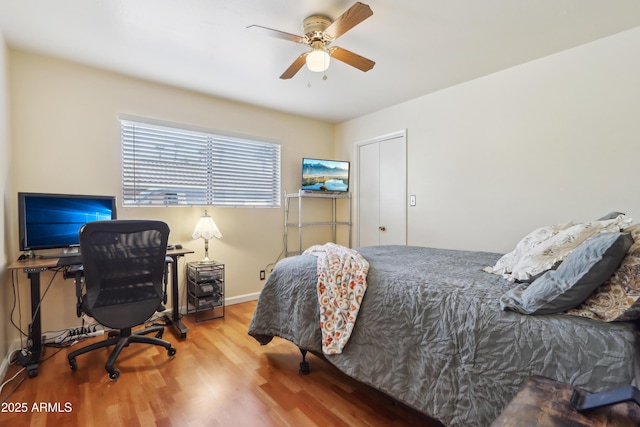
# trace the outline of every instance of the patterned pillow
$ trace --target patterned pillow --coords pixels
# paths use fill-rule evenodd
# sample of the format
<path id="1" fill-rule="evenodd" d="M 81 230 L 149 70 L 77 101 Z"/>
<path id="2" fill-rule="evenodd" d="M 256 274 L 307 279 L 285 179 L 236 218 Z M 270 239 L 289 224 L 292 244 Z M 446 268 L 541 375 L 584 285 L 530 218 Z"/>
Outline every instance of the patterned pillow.
<path id="1" fill-rule="evenodd" d="M 626 227 L 631 220 L 619 215 L 616 219 L 601 221 L 596 221 L 577 224 L 561 231 L 556 234 L 535 247 L 524 255 L 513 268 L 511 274 L 506 276 L 506 278 L 513 281 L 518 280 L 526 280 L 547 270 L 554 268 L 566 258 L 569 253 L 590 237 L 602 232 L 617 232 Z"/>
<path id="2" fill-rule="evenodd" d="M 633 237 L 628 233 L 610 233 L 600 233 L 587 240 L 570 253 L 557 269 L 545 272 L 542 276 L 529 285 L 523 284 L 511 289 L 500 298 L 500 303 L 503 310 L 511 310 L 525 314 L 545 314 L 560 313 L 576 306 L 582 302 L 597 288 L 613 275 L 633 243 Z"/>
<path id="3" fill-rule="evenodd" d="M 490 266 L 483 269 L 485 272 L 501 275 L 509 275 L 512 271 L 514 267 L 526 253 L 530 251 L 536 246 L 557 234 L 562 230 L 574 225 L 571 221 L 569 223 L 542 227 L 538 228 L 531 232 L 521 239 L 514 250 L 504 255 L 498 260 L 494 266 Z"/>
<path id="4" fill-rule="evenodd" d="M 579 306 L 566 312 L 566 314 L 591 318 L 608 322 L 640 319 L 640 224 L 636 224 L 623 230 L 630 233 L 634 239 L 634 243 L 628 251 L 620 266 L 610 279 L 601 286 Z"/>

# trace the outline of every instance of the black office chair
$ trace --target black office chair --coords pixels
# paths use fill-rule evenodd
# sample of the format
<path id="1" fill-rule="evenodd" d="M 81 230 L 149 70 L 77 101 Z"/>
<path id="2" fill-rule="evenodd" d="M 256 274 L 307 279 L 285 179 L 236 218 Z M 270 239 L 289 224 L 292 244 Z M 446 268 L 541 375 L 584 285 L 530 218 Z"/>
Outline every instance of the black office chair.
<path id="1" fill-rule="evenodd" d="M 163 281 L 165 270 L 165 256 L 169 232 L 168 224 L 160 221 L 134 220 L 91 221 L 80 229 L 79 236 L 86 287 L 82 302 L 82 310 L 102 325 L 117 330 L 110 333 L 108 338 L 70 353 L 68 359 L 71 369 L 75 371 L 77 367 L 76 356 L 98 349 L 116 345 L 104 366 L 111 380 L 119 379 L 120 372 L 114 365 L 116 359 L 124 347 L 134 342 L 158 345 L 166 348 L 170 357 L 175 355 L 176 349 L 167 341 L 161 339 L 165 326 L 154 326 L 132 333 L 132 328 L 142 324 L 150 318 L 161 305 L 163 298 Z M 156 332 L 156 337 L 145 336 Z"/>

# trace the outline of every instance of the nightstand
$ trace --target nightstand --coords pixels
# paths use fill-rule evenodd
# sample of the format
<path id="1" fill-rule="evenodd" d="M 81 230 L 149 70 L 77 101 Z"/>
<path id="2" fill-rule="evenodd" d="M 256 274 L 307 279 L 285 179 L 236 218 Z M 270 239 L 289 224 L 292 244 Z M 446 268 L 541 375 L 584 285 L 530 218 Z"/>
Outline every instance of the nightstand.
<path id="1" fill-rule="evenodd" d="M 187 263 L 187 313 L 194 313 L 195 321 L 198 322 L 224 317 L 225 273 L 225 264 L 214 261 L 210 263 L 190 262 Z"/>
<path id="2" fill-rule="evenodd" d="M 571 385 L 565 384 L 540 376 L 534 376 L 529 378 L 523 387 L 494 422 L 491 427 L 565 427 L 570 426 L 593 427 L 627 427 L 640 425 L 640 407 L 632 403 L 625 402 L 580 412 L 573 408 L 570 401 L 574 389 Z"/>

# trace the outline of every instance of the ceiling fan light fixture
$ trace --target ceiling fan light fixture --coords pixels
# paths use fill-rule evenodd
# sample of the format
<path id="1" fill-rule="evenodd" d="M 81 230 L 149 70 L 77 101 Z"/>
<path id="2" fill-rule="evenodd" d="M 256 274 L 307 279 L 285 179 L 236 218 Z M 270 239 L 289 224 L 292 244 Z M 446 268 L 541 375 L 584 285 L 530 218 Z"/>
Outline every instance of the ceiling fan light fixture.
<path id="1" fill-rule="evenodd" d="M 306 63 L 309 70 L 313 72 L 324 72 L 329 67 L 330 59 L 330 55 L 324 47 L 314 47 L 312 51 L 306 56 Z"/>
<path id="2" fill-rule="evenodd" d="M 297 35 L 257 25 L 249 25 L 247 29 L 277 38 L 309 46 L 312 50 L 301 53 L 281 75 L 280 79 L 286 80 L 294 77 L 306 64 L 309 71 L 316 72 L 323 72 L 327 70 L 332 57 L 337 60 L 364 72 L 371 70 L 375 64 L 375 62 L 335 45 L 327 50 L 327 46 L 348 31 L 373 15 L 371 7 L 358 1 L 336 19 L 332 20 L 325 15 L 311 15 L 303 20 L 303 35 Z"/>

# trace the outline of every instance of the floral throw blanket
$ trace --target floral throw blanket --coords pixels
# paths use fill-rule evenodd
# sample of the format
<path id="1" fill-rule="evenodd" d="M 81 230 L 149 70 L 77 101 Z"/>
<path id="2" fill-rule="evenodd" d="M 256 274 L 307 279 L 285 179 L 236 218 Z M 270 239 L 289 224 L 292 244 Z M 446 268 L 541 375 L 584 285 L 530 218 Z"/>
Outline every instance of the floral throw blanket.
<path id="1" fill-rule="evenodd" d="M 323 245 L 315 245 L 307 249 L 304 254 L 317 256 L 317 290 L 320 312 L 320 326 L 322 334 L 322 349 L 325 354 L 340 354 L 350 337 L 360 308 L 361 302 L 367 287 L 366 279 L 370 264 L 355 250 L 332 243 L 327 243 Z"/>

